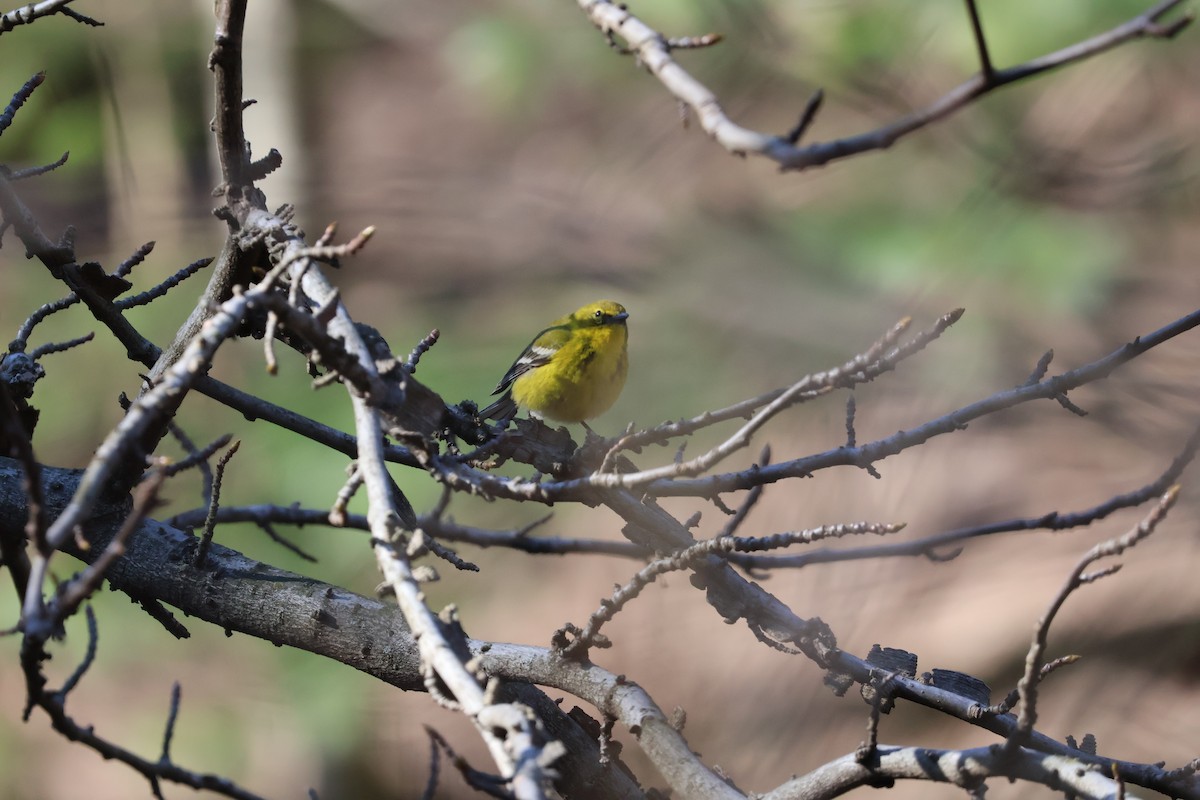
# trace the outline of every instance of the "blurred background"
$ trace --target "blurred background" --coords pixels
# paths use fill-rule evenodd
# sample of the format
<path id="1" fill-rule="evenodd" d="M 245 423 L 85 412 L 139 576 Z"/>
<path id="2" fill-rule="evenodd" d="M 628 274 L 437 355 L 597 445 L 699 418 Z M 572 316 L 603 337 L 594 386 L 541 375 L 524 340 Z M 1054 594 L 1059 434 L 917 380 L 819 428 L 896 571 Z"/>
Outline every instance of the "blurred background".
<path id="1" fill-rule="evenodd" d="M 334 276 L 354 317 L 377 327 L 401 355 L 435 326 L 442 340 L 421 362 L 416 376 L 449 401 L 484 400 L 527 338 L 552 318 L 604 296 L 630 309 L 631 377 L 618 406 L 592 425 L 605 435 L 719 407 L 846 361 L 905 315 L 922 327 L 959 305 L 968 313 L 939 343 L 857 394 L 859 442 L 882 437 L 1023 381 L 1045 349 L 1055 349 L 1054 371 L 1081 365 L 1196 308 L 1200 196 L 1200 30 L 1170 42 L 1134 42 L 1093 60 L 1002 91 L 889 149 L 800 174 L 780 174 L 767 160 L 732 158 L 681 119 L 676 102 L 630 58 L 615 54 L 572 2 L 254 0 L 247 26 L 247 130 L 256 158 L 277 147 L 285 166 L 261 184 L 272 206 L 291 202 L 311 238 L 335 220 L 345 237 L 374 224 L 376 239 Z M 48 77 L 0 139 L 0 162 L 19 169 L 71 154 L 65 167 L 18 187 L 50 238 L 75 225 L 78 257 L 113 267 L 149 239 L 158 247 L 133 276 L 139 292 L 221 245 L 225 226 L 210 215 L 217 176 L 209 133 L 211 2 L 138 3 L 89 0 L 75 6 L 106 23 L 96 30 L 58 16 L 3 34 L 0 91 L 13 92 L 40 69 Z M 184 688 L 173 754 L 183 767 L 222 774 L 268 797 L 417 798 L 428 774 L 427 722 L 481 769 L 491 766 L 476 736 L 458 716 L 333 663 L 191 622 L 192 639 L 178 643 L 117 593 L 99 595 L 99 659 L 68 707 L 80 721 L 147 756 L 158 752 L 172 681 Z M 1017 516 L 1080 510 L 1150 482 L 1166 468 L 1198 420 L 1197 336 L 1189 333 L 1071 397 L 1091 414 L 1077 419 L 1052 402 L 1012 409 L 877 465 L 883 479 L 845 468 L 771 488 L 741 531 L 747 536 L 859 520 L 907 521 L 905 539 Z M 934 100 L 977 68 L 964 4 L 950 0 L 645 0 L 631 10 L 666 35 L 724 34 L 719 47 L 676 56 L 718 95 L 735 122 L 767 132 L 786 132 L 815 88 L 827 92 L 811 141 L 861 133 Z M 1048 679 L 1039 728 L 1056 738 L 1094 732 L 1104 755 L 1180 765 L 1200 751 L 1200 595 L 1194 474 L 1185 475 L 1183 500 L 1156 536 L 1123 558 L 1124 571 L 1072 597 L 1051 636 L 1050 657 L 1078 652 L 1083 662 Z M 763 791 L 857 747 L 868 711 L 856 695 L 834 698 L 811 663 L 762 648 L 744 626 L 725 626 L 682 576 L 667 576 L 611 623 L 615 646 L 596 661 L 643 684 L 664 709 L 687 709 L 689 743 L 746 790 Z M 765 584 L 802 616 L 820 616 L 857 655 L 878 643 L 919 653 L 920 667 L 965 670 L 991 683 L 996 700 L 1016 684 L 1034 624 L 1081 553 L 1139 519 L 1136 509 L 1081 531 L 1012 534 L 973 544 L 951 563 L 902 560 L 825 565 L 772 576 Z M 603 557 L 553 558 L 463 548 L 482 573 L 449 575 L 428 591 L 434 607 L 455 602 L 472 637 L 544 645 L 567 619 L 579 624 L 637 564 Z M 17 800 L 148 796 L 141 777 L 55 735 L 40 714 L 25 725 L 17 638 L 0 638 L 0 794 Z M 222 500 L 330 506 L 344 476 L 345 459 L 192 395 L 179 420 L 197 442 L 230 432 L 242 440 Z M 139 367 L 100 331 L 97 342 L 46 360 L 36 452 L 49 465 L 81 467 L 121 414 L 116 394 L 137 392 Z M 1005 67 L 1098 34 L 1150 7 L 1147 0 L 982 3 L 994 62 Z M 309 528 L 288 533 L 321 562 L 303 563 L 251 526 L 221 526 L 216 540 L 258 558 L 369 594 L 380 580 L 362 533 Z M 238 342 L 221 350 L 216 376 L 345 430 L 352 424 L 339 390 L 311 391 L 302 363 L 284 358 L 278 378 L 266 376 L 258 343 Z M 844 396 L 792 409 L 758 438 L 782 461 L 844 442 Z M 11 333 L 33 309 L 64 292 L 9 234 L 0 255 L 0 323 Z M 962 747 L 995 742 L 990 734 L 904 704 L 882 723 L 881 742 Z M 129 318 L 160 345 L 171 338 L 207 278 L 204 274 Z M 620 539 L 621 522 L 608 511 L 557 507 L 542 533 Z M 545 509 L 454 498 L 449 511 L 459 521 L 494 529 L 526 524 Z M 33 346 L 98 327 L 78 306 L 38 327 Z M 84 650 L 83 621 L 76 619 L 49 672 L 61 681 Z M 394 470 L 419 511 L 431 507 L 439 492 L 422 473 Z M 200 502 L 194 474 L 174 482 L 165 516 Z M 682 519 L 702 507 L 699 535 L 713 535 L 725 521 L 713 507 L 668 502 Z M 960 789 L 916 783 L 896 788 L 893 797 L 960 797 Z M 624 754 L 646 784 L 663 786 L 631 741 Z M 440 797 L 475 796 L 444 766 Z M 0 628 L 17 619 L 12 590 L 0 584 Z M 1049 796 L 996 781 L 989 797 Z M 646 451 L 641 466 L 668 462 L 673 450 Z M 694 455 L 726 429 L 688 445 Z"/>

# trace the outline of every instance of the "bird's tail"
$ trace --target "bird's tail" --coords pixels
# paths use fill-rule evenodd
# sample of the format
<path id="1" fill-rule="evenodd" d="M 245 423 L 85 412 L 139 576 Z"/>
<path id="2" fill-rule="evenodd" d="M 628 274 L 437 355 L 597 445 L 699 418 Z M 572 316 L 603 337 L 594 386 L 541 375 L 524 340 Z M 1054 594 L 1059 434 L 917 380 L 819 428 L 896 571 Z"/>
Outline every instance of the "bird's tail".
<path id="1" fill-rule="evenodd" d="M 511 391 L 506 391 L 501 397 L 479 412 L 480 419 L 485 420 L 492 419 L 506 422 L 512 419 L 517 413 L 517 406 L 511 395 Z"/>

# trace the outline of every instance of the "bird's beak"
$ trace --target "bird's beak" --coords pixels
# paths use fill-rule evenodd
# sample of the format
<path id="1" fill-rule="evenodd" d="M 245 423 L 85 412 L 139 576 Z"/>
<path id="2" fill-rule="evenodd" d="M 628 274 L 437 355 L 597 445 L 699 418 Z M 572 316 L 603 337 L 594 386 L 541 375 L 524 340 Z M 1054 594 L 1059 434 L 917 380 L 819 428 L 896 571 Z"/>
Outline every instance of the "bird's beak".
<path id="1" fill-rule="evenodd" d="M 623 311 L 615 315 L 611 318 L 613 322 L 623 322 L 627 319 L 629 315 L 627 311 Z"/>

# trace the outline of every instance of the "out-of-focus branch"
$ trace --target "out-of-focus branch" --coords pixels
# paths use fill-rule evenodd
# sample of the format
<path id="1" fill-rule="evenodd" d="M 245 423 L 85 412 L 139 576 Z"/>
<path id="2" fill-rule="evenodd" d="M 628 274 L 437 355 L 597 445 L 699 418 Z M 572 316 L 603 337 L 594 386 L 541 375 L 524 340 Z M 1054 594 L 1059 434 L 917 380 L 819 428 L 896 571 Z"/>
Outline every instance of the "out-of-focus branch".
<path id="1" fill-rule="evenodd" d="M 886 149 L 904 136 L 947 117 L 996 89 L 1094 56 L 1130 41 L 1142 38 L 1171 39 L 1192 22 L 1190 13 L 1168 23 L 1161 20 L 1183 0 L 1164 0 L 1137 17 L 1102 34 L 1022 64 L 995 70 L 987 59 L 981 72 L 924 108 L 877 129 L 837 140 L 798 146 L 798 137 L 808 125 L 798 126 L 793 133 L 783 136 L 764 134 L 741 127 L 728 118 L 714 93 L 692 76 L 671 55 L 671 41 L 633 15 L 625 4 L 606 0 L 576 0 L 583 11 L 607 37 L 619 36 L 637 58 L 673 95 L 696 115 L 702 128 L 730 153 L 759 155 L 775 161 L 782 170 L 803 170 L 866 152 Z M 981 25 L 975 27 L 981 53 L 987 53 Z M 813 103 L 803 116 L 811 122 Z"/>
<path id="2" fill-rule="evenodd" d="M 0 134 L 12 124 L 16 114 L 33 93 L 45 80 L 45 71 L 34 74 L 15 94 L 0 115 Z"/>

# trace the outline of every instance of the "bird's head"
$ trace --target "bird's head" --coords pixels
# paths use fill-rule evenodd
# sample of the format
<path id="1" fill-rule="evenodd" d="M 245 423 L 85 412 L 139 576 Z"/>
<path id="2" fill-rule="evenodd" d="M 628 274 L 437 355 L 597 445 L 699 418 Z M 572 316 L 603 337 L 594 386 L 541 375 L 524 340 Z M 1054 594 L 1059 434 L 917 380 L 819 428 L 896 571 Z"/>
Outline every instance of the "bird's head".
<path id="1" fill-rule="evenodd" d="M 625 325 L 628 313 L 622 305 L 614 301 L 608 300 L 603 300 L 588 304 L 579 309 L 571 315 L 573 321 L 576 325 L 585 326 Z"/>

